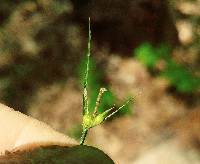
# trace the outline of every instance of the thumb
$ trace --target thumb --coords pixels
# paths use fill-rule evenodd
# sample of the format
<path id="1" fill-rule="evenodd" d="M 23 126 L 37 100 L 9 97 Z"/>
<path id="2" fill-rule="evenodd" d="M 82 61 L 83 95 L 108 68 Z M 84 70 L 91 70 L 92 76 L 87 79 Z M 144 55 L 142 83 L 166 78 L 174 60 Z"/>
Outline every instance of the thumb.
<path id="1" fill-rule="evenodd" d="M 0 153 L 4 153 L 5 151 L 9 151 L 21 149 L 30 149 L 39 146 L 53 145 L 68 146 L 77 145 L 78 143 L 73 139 L 63 134 L 56 131 L 46 124 L 42 122 L 23 114 L 12 109 L 0 103 Z"/>

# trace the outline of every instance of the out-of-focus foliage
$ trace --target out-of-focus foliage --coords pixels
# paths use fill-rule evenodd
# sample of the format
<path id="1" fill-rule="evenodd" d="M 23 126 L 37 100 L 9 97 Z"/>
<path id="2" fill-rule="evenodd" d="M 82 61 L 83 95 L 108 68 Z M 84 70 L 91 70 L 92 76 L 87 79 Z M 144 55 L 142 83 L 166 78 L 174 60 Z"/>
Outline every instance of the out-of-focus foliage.
<path id="1" fill-rule="evenodd" d="M 90 15 L 92 22 L 92 29 L 94 36 L 94 42 L 96 47 L 105 47 L 112 51 L 116 51 L 120 56 L 119 52 L 123 52 L 122 56 L 126 54 L 130 55 L 132 49 L 144 40 L 157 43 L 163 40 L 170 43 L 176 43 L 177 37 L 175 27 L 170 18 L 164 0 L 160 0 L 153 2 L 149 0 L 135 0 L 137 1 L 127 0 L 123 1 L 119 0 L 112 0 L 108 2 L 105 0 L 87 0 L 85 1 L 71 0 L 3 0 L 0 3 L 0 85 L 0 99 L 9 106 L 19 109 L 25 112 L 26 108 L 35 92 L 39 88 L 53 83 L 65 81 L 69 76 L 73 76 L 73 68 L 77 66 L 82 55 L 83 49 L 85 43 L 87 24 L 87 20 Z M 112 102 L 114 96 L 110 93 L 106 93 L 103 101 Z M 94 101 L 96 97 L 97 90 L 92 95 Z M 167 26 L 170 30 L 166 32 L 165 26 Z M 95 90 L 101 86 L 94 86 Z M 162 14 L 166 18 L 162 19 Z M 159 14 L 161 17 L 155 16 Z M 159 29 L 155 28 L 159 25 Z M 159 36 L 156 34 L 160 32 Z"/>
<path id="2" fill-rule="evenodd" d="M 190 63 L 189 64 L 188 66 L 194 70 L 199 76 L 200 68 L 200 31 L 199 33 L 200 25 L 200 1 L 198 0 L 177 0 L 171 1 L 169 0 L 169 6 L 172 12 L 178 32 L 179 39 L 182 43 L 181 46 L 183 49 L 184 53 L 182 54 L 183 58 L 186 56 L 186 63 Z"/>
<path id="3" fill-rule="evenodd" d="M 81 55 L 80 51 L 82 43 L 80 29 L 73 23 L 69 19 L 72 9 L 71 1 L 51 1 L 53 0 L 45 1 L 41 0 L 35 1 L 30 1 L 3 1 L 0 5 L 0 7 L 10 4 L 10 6 L 13 10 L 9 11 L 10 13 L 4 18 L 6 19 L 2 24 L 0 31 L 0 93 L 1 100 L 8 105 L 25 112 L 29 101 L 39 87 L 57 82 L 63 82 L 72 74 L 74 65 L 78 62 Z"/>
<path id="4" fill-rule="evenodd" d="M 166 69 L 161 72 L 161 76 L 163 76 L 167 78 L 171 83 L 173 85 L 177 88 L 178 91 L 187 93 L 194 92 L 198 89 L 199 89 L 200 85 L 200 77 L 198 77 L 194 75 L 185 67 L 173 61 L 169 61 L 167 64 Z"/>
<path id="5" fill-rule="evenodd" d="M 135 49 L 135 54 L 137 59 L 139 60 L 150 69 L 155 71 L 159 62 L 164 66 L 159 71 L 159 75 L 169 80 L 172 86 L 176 87 L 177 91 L 184 93 L 192 93 L 199 89 L 200 85 L 200 77 L 192 74 L 192 72 L 188 70 L 185 66 L 177 63 L 170 55 L 170 53 L 169 48 L 163 45 L 156 47 L 155 47 L 148 43 L 145 43 Z"/>
<path id="6" fill-rule="evenodd" d="M 0 26 L 4 24 L 4 22 L 6 22 L 8 18 L 17 5 L 16 4 L 22 3 L 28 0 L 1 0 L 0 11 Z"/>
<path id="7" fill-rule="evenodd" d="M 169 58 L 169 50 L 166 46 L 162 45 L 156 48 L 152 46 L 152 45 L 148 43 L 145 43 L 143 44 L 137 48 L 135 50 L 136 57 L 145 65 L 150 68 L 154 68 L 159 60 L 161 59 L 165 59 L 167 61 Z"/>
<path id="8" fill-rule="evenodd" d="M 68 135 L 69 136 L 77 140 L 79 140 L 81 138 L 82 130 L 82 125 L 81 124 L 77 124 L 75 125 L 69 129 L 67 133 Z"/>
<path id="9" fill-rule="evenodd" d="M 200 25 L 200 12 L 199 8 L 200 2 L 199 0 L 175 0 L 173 1 L 169 1 L 170 7 L 176 12 L 173 12 L 175 18 L 177 22 L 179 22 L 181 21 L 190 25 L 191 25 L 191 31 L 187 31 L 190 32 L 191 32 L 191 34 L 192 38 L 190 42 L 189 42 L 184 45 L 188 48 L 190 47 L 197 48 L 199 53 L 200 51 L 200 35 L 199 31 Z M 187 30 L 186 28 L 185 30 Z"/>

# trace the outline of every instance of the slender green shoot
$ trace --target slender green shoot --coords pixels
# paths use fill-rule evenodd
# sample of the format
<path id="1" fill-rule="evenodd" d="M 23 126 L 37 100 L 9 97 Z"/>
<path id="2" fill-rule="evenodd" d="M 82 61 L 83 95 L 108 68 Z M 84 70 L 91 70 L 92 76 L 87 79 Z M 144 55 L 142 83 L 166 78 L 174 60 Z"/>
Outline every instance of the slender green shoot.
<path id="1" fill-rule="evenodd" d="M 132 99 L 130 99 L 123 105 L 116 110 L 115 109 L 114 111 L 115 107 L 113 107 L 107 110 L 102 113 L 98 113 L 99 106 L 102 99 L 103 94 L 107 91 L 105 88 L 100 88 L 98 96 L 96 102 L 95 107 L 92 113 L 90 112 L 88 104 L 88 76 L 90 67 L 90 63 L 91 45 L 91 34 L 90 21 L 90 17 L 89 20 L 89 35 L 88 44 L 87 59 L 85 75 L 84 79 L 84 83 L 83 100 L 83 115 L 82 130 L 82 134 L 80 142 L 80 145 L 83 145 L 89 129 L 98 125 L 102 123 L 106 120 L 112 116 L 124 107 L 129 104 L 131 100 L 132 102 Z"/>
<path id="2" fill-rule="evenodd" d="M 81 140 L 80 141 L 80 145 L 83 145 L 88 132 L 87 128 L 86 130 L 85 128 L 82 133 Z"/>
<path id="3" fill-rule="evenodd" d="M 88 46 L 87 57 L 86 68 L 84 80 L 84 85 L 83 100 L 83 116 L 86 112 L 87 115 L 89 113 L 88 104 L 88 93 L 87 89 L 88 91 L 88 85 L 87 87 L 88 83 L 88 79 L 89 69 L 90 60 L 89 60 L 91 52 L 91 36 L 90 21 L 90 17 L 89 20 L 89 33 Z"/>
<path id="4" fill-rule="evenodd" d="M 89 57 L 90 59 L 91 49 L 91 36 L 90 21 L 90 16 L 89 18 L 89 31 L 88 36 L 89 34 L 88 43 L 87 59 L 86 66 L 86 68 L 84 80 L 84 84 L 83 99 L 83 117 L 86 113 L 87 116 L 89 114 L 89 110 L 88 107 L 89 107 L 88 103 L 89 105 L 88 100 L 88 81 L 89 67 L 90 61 Z M 80 144 L 83 145 L 84 142 L 88 131 L 88 129 L 85 129 L 83 128 Z"/>

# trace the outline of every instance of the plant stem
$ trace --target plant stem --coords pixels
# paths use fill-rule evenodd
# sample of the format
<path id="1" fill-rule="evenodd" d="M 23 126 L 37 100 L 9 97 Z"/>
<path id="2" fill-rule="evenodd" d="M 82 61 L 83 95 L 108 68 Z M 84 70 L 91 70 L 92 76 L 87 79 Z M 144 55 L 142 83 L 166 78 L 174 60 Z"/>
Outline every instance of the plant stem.
<path id="1" fill-rule="evenodd" d="M 87 128 L 86 130 L 85 128 L 82 132 L 81 140 L 80 141 L 80 145 L 83 145 L 87 134 L 88 132 Z"/>

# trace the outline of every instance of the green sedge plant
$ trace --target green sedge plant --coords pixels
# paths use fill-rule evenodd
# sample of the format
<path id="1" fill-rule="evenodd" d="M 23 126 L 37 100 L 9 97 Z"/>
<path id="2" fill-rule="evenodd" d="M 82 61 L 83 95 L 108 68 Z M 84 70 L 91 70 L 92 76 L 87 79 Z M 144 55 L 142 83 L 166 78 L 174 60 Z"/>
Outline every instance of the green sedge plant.
<path id="1" fill-rule="evenodd" d="M 125 102 L 126 103 L 116 109 L 115 108 L 114 106 L 100 113 L 99 112 L 99 106 L 101 102 L 103 95 L 107 90 L 106 88 L 100 88 L 99 91 L 95 105 L 94 109 L 88 109 L 90 108 L 89 104 L 88 91 L 88 78 L 90 67 L 91 46 L 91 34 L 90 17 L 89 20 L 89 31 L 88 36 L 89 34 L 87 52 L 86 67 L 84 79 L 83 88 L 83 97 L 82 95 L 83 101 L 83 109 L 82 130 L 82 134 L 80 142 L 80 145 L 83 145 L 85 141 L 87 134 L 89 130 L 90 129 L 101 124 L 106 120 L 114 115 L 123 108 L 128 105 L 132 98 L 131 98 Z"/>

